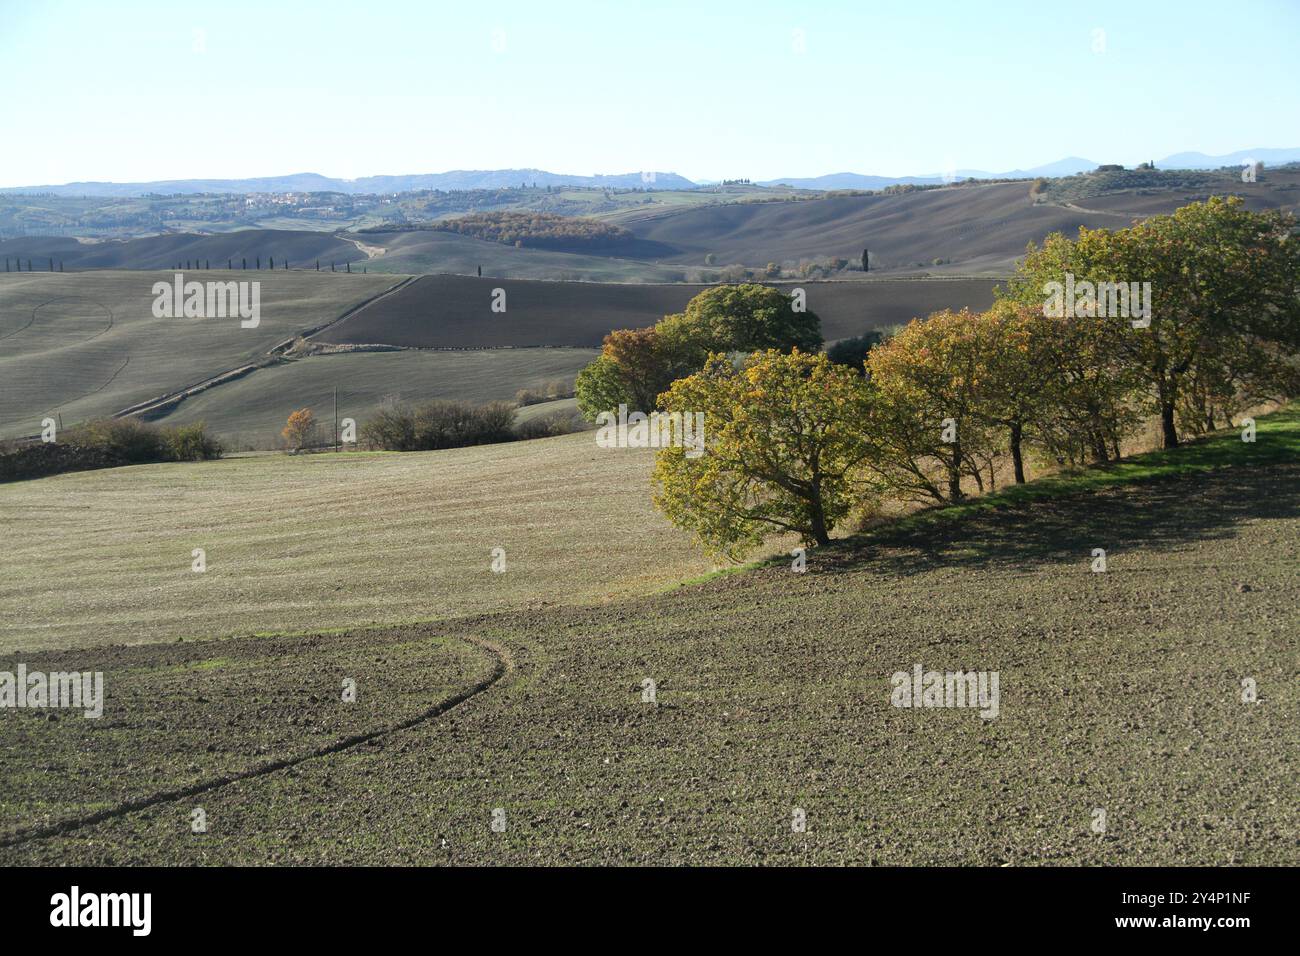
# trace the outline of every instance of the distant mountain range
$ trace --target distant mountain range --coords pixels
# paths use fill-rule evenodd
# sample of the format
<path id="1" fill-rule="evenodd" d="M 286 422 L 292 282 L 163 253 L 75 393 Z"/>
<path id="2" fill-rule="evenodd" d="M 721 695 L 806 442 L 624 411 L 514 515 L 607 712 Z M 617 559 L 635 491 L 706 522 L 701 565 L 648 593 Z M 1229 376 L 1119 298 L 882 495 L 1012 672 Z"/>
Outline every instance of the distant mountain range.
<path id="1" fill-rule="evenodd" d="M 960 169 L 922 176 L 894 177 L 871 176 L 852 173 L 839 173 L 810 178 L 791 177 L 764 181 L 761 185 L 785 185 L 797 188 L 818 189 L 879 189 L 898 184 L 933 184 L 962 179 L 1051 178 L 1069 176 L 1096 169 L 1100 162 L 1079 157 L 1068 157 L 1055 162 L 1031 168 L 997 172 L 968 169 Z M 1261 148 L 1216 156 L 1195 152 L 1177 153 L 1154 162 L 1157 169 L 1216 169 L 1221 167 L 1242 165 L 1248 160 L 1263 162 L 1267 166 L 1300 161 L 1300 147 L 1283 149 Z"/>
<path id="2" fill-rule="evenodd" d="M 674 173 L 654 172 L 586 176 L 558 174 L 536 169 L 505 169 L 501 170 L 460 170 L 431 174 L 373 176 L 348 180 L 328 177 L 313 173 L 246 179 L 194 179 L 130 183 L 80 182 L 66 184 L 0 188 L 0 193 L 44 193 L 65 196 L 135 197 L 151 194 L 334 192 L 349 194 L 375 194 L 425 189 L 462 190 L 516 187 L 522 184 L 541 186 L 582 186 L 659 189 L 692 189 L 695 183 Z"/>
<path id="3" fill-rule="evenodd" d="M 373 194 L 427 189 L 456 190 L 507 188 L 521 185 L 667 189 L 693 189 L 713 183 L 697 183 L 674 173 L 653 172 L 590 176 L 558 174 L 532 168 L 495 170 L 457 170 L 441 173 L 337 179 L 313 173 L 246 179 L 199 179 L 128 183 L 91 182 L 0 188 L 0 193 L 42 193 L 66 196 L 134 197 L 152 194 L 332 192 L 351 194 Z M 1061 177 L 1094 170 L 1099 162 L 1079 157 L 1068 157 L 1042 166 L 999 172 L 963 169 L 918 176 L 888 177 L 847 172 L 811 177 L 788 177 L 762 181 L 755 185 L 782 185 L 813 190 L 878 189 L 901 184 L 927 185 L 962 179 Z M 1299 148 L 1260 148 L 1216 156 L 1195 152 L 1177 153 L 1154 162 L 1157 169 L 1213 169 L 1256 160 L 1271 166 L 1300 161 Z"/>

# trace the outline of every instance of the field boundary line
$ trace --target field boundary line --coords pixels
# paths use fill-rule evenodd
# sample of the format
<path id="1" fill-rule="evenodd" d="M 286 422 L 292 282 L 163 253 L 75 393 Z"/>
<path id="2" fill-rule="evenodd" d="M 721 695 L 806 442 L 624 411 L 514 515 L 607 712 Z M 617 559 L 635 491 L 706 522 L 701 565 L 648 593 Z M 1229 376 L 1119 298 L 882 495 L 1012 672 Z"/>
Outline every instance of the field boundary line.
<path id="1" fill-rule="evenodd" d="M 375 295 L 357 303 L 329 322 L 301 333 L 300 336 L 305 340 L 324 332 L 349 318 L 358 312 L 387 296 L 392 295 L 416 281 L 421 276 L 415 275 L 409 275 L 400 281 Z M 286 349 L 298 335 L 272 348 L 269 354 L 278 354 L 279 350 Z"/>
<path id="2" fill-rule="evenodd" d="M 9 848 L 60 835 L 167 803 L 172 803 L 213 791 L 235 783 L 268 775 L 319 758 L 333 755 L 438 718 L 489 689 L 515 670 L 513 657 L 508 649 L 497 643 L 474 635 L 449 635 L 490 652 L 495 664 L 486 677 L 414 716 L 374 731 L 351 735 L 304 754 L 282 758 L 234 773 L 224 775 L 181 788 L 156 792 L 147 796 L 129 800 L 89 815 L 15 833 L 0 839 L 0 848 Z"/>
<path id="3" fill-rule="evenodd" d="M 268 362 L 264 360 L 231 368 L 197 382 L 131 405 L 111 414 L 111 418 L 118 419 L 147 413 L 172 404 L 178 405 L 187 398 L 201 392 L 244 376 L 265 367 Z M 306 338 L 324 331 L 377 300 L 396 291 L 415 279 L 414 275 L 408 277 L 380 292 L 357 303 L 329 322 L 304 331 L 271 347 L 266 353 L 266 359 L 276 359 L 299 337 Z"/>

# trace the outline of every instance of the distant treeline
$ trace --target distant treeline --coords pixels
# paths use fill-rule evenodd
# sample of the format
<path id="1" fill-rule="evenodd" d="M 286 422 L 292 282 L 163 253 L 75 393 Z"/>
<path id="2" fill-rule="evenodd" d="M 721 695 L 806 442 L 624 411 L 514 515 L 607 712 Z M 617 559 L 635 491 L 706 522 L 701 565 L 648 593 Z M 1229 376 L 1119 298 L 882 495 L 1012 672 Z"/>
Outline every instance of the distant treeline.
<path id="1" fill-rule="evenodd" d="M 564 216 L 545 213 L 522 213 L 499 211 L 471 214 L 463 217 L 430 223 L 423 227 L 430 230 L 452 232 L 477 239 L 524 247 L 558 250 L 593 249 L 607 249 L 637 241 L 632 233 L 621 227 L 585 217 Z"/>
<path id="2" fill-rule="evenodd" d="M 1131 189 L 1139 193 L 1183 190 L 1224 195 L 1243 190 L 1242 171 L 1244 167 L 1228 167 L 1217 170 L 1160 170 L 1144 164 L 1134 169 L 1101 167 L 1096 171 L 1063 178 L 1038 180 L 1035 185 L 1035 194 L 1048 201 L 1071 201 L 1093 198 Z M 1267 181 L 1268 171 L 1261 163 L 1257 175 L 1258 181 Z M 1293 172 L 1296 164 L 1287 164 L 1277 168 Z"/>

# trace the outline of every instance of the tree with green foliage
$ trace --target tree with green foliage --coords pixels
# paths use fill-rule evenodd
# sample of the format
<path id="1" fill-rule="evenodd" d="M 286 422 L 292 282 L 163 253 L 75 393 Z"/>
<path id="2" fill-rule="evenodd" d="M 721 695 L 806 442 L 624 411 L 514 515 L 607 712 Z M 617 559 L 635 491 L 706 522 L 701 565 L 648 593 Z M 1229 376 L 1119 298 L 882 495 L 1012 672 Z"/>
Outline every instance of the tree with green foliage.
<path id="1" fill-rule="evenodd" d="M 793 297 L 773 288 L 753 284 L 712 288 L 692 298 L 683 313 L 667 316 L 651 329 L 614 331 L 605 337 L 600 358 L 578 375 L 576 389 L 582 414 L 592 422 L 600 412 L 615 410 L 621 403 L 633 410 L 647 412 L 656 409 L 658 397 L 672 382 L 701 368 L 710 353 L 752 352 L 767 349 L 817 351 L 821 345 L 820 321 L 814 313 L 795 310 Z"/>
<path id="2" fill-rule="evenodd" d="M 819 318 L 810 311 L 796 311 L 794 297 L 772 287 L 747 283 L 714 287 L 698 294 L 687 305 L 683 313 L 667 317 L 658 324 L 659 332 L 676 347 L 699 353 L 701 361 L 710 352 L 750 352 L 774 349 L 785 351 L 795 348 L 805 352 L 817 352 L 823 344 Z"/>
<path id="3" fill-rule="evenodd" d="M 880 344 L 884 337 L 880 330 L 870 330 L 859 336 L 841 340 L 828 348 L 826 354 L 832 362 L 849 367 L 860 373 L 864 373 L 864 363 L 872 348 Z"/>
<path id="4" fill-rule="evenodd" d="M 616 362 L 602 354 L 578 372 L 575 381 L 575 393 L 579 411 L 588 422 L 595 422 L 600 413 L 615 410 L 621 403 L 633 408 L 635 400 Z"/>
<path id="5" fill-rule="evenodd" d="M 1016 484 L 1025 482 L 1024 448 L 1028 435 L 1046 413 L 1061 373 L 1050 357 L 1059 328 L 1037 308 L 1007 303 L 973 317 L 980 343 L 980 368 L 978 374 L 975 416 L 992 429 L 1004 429 Z"/>
<path id="6" fill-rule="evenodd" d="M 599 412 L 615 410 L 621 403 L 633 410 L 650 411 L 657 407 L 658 396 L 676 378 L 692 370 L 675 355 L 656 328 L 635 329 L 610 332 L 604 339 L 601 355 L 579 373 L 575 385 L 579 408 L 585 418 L 594 422 Z"/>
<path id="7" fill-rule="evenodd" d="M 1295 217 L 1278 211 L 1251 212 L 1239 198 L 1210 198 L 1122 230 L 1081 230 L 1077 241 L 1052 234 L 1039 249 L 1031 245 L 1025 260 L 1002 297 L 1026 304 L 1043 303 L 1049 282 L 1063 283 L 1068 272 L 1072 284 L 1150 283 L 1150 320 L 1147 326 L 1089 299 L 1071 318 L 1076 322 L 1107 326 L 1115 331 L 1106 341 L 1117 351 L 1105 360 L 1125 367 L 1142 381 L 1149 409 L 1159 416 L 1164 448 L 1177 447 L 1179 409 L 1199 402 L 1204 417 L 1214 414 L 1203 403 L 1225 397 L 1229 381 L 1247 389 L 1277 382 L 1286 364 L 1300 349 L 1300 243 L 1294 238 Z M 1242 361 L 1252 354 L 1258 362 Z"/>

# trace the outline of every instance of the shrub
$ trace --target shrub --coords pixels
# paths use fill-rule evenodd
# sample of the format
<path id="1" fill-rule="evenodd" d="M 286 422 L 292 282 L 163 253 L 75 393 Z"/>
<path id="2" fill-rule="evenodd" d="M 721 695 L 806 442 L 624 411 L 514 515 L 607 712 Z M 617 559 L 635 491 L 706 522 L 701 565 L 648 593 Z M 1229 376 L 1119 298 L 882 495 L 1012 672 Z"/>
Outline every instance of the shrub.
<path id="1" fill-rule="evenodd" d="M 92 420 L 67 430 L 60 441 L 51 443 L 11 444 L 0 450 L 0 481 L 21 480 L 62 473 L 162 461 L 190 461 L 219 458 L 223 451 L 221 444 L 206 432 L 203 423 L 165 429 L 133 418 Z"/>
<path id="2" fill-rule="evenodd" d="M 204 422 L 197 422 L 189 425 L 167 428 L 162 431 L 162 439 L 166 452 L 167 461 L 194 461 L 220 458 L 223 452 L 223 447 L 217 439 L 207 434 Z"/>
<path id="3" fill-rule="evenodd" d="M 66 433 L 63 443 L 99 450 L 126 463 L 140 463 L 166 460 L 165 443 L 161 429 L 134 418 L 96 419 L 72 428 Z"/>
<path id="4" fill-rule="evenodd" d="M 513 430 L 514 437 L 520 440 L 528 440 L 568 434 L 585 429 L 586 425 L 580 414 L 575 410 L 571 409 L 540 415 L 516 424 Z"/>
<path id="5" fill-rule="evenodd" d="M 393 404 L 383 408 L 363 425 L 361 432 L 362 441 L 369 446 L 395 451 L 416 451 L 414 414 L 410 407 Z"/>
<path id="6" fill-rule="evenodd" d="M 478 406 L 458 401 L 431 401 L 415 409 L 415 440 L 418 448 L 429 450 L 501 442 L 509 439 L 514 415 L 514 407 L 508 403 L 496 402 Z"/>
<path id="7" fill-rule="evenodd" d="M 362 439 L 368 446 L 397 451 L 432 450 L 501 442 L 511 440 L 515 407 L 510 403 L 496 402 L 478 406 L 458 401 L 431 401 L 418 406 L 392 405 L 382 410 L 362 427 Z"/>
<path id="8" fill-rule="evenodd" d="M 515 404 L 520 407 L 524 407 L 545 402 L 574 397 L 574 385 L 564 380 L 553 380 L 546 382 L 540 389 L 525 388 L 517 390 L 515 398 Z"/>

